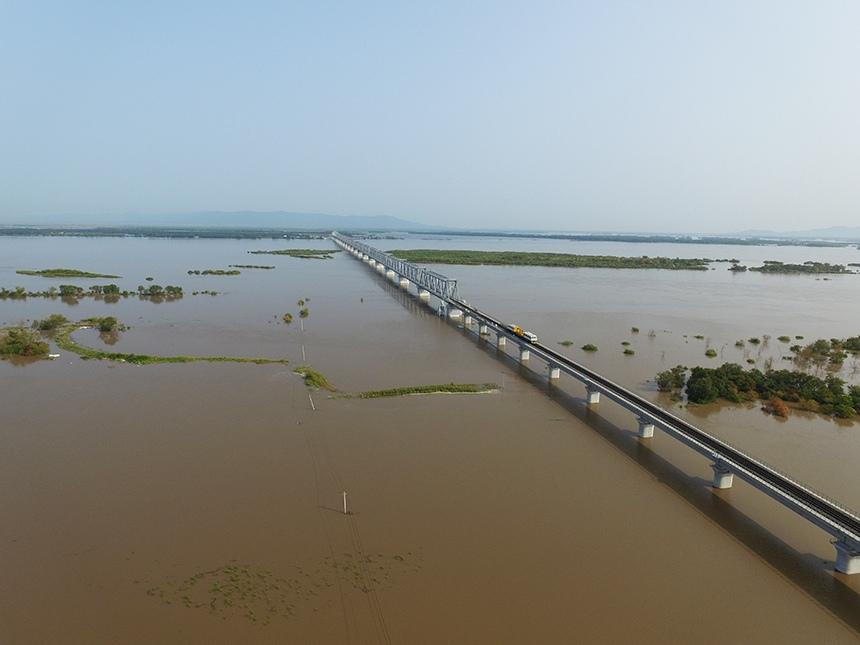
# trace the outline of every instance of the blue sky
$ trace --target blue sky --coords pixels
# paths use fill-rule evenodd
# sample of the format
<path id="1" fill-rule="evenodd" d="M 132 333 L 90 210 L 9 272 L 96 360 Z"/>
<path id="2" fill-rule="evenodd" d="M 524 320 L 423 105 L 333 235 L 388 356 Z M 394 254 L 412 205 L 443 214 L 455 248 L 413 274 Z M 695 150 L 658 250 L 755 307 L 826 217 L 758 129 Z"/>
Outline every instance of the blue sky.
<path id="1" fill-rule="evenodd" d="M 481 227 L 715 232 L 754 228 L 792 229 L 860 223 L 860 2 L 847 1 L 459 2 L 53 2 L 0 0 L 0 222 L 42 222 L 57 214 L 128 216 L 211 210 L 265 210 L 394 215 L 431 224 Z"/>

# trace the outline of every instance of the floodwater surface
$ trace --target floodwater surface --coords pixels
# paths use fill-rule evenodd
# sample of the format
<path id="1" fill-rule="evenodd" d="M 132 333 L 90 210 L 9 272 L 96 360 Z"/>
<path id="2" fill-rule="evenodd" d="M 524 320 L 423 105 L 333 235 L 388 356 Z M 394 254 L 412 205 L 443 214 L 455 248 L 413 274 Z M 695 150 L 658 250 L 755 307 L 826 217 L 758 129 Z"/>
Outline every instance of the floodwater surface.
<path id="1" fill-rule="evenodd" d="M 330 247 L 329 242 L 32 238 L 0 241 L 0 286 L 39 289 L 58 284 L 111 282 L 17 276 L 15 269 L 61 266 L 122 275 L 122 288 L 154 283 L 183 285 L 186 297 L 172 303 L 121 299 L 116 305 L 83 298 L 76 306 L 43 299 L 0 302 L 1 324 L 24 322 L 57 312 L 72 319 L 112 314 L 130 326 L 111 349 L 130 352 L 286 357 L 291 365 L 218 364 L 136 365 L 80 360 L 75 354 L 20 366 L 0 361 L 0 506 L 4 519 L 0 533 L 0 641 L 12 643 L 415 643 L 724 642 L 729 624 L 734 642 L 857 643 L 860 624 L 857 581 L 834 573 L 828 536 L 741 482 L 729 491 L 711 491 L 709 463 L 659 433 L 649 442 L 634 438 L 634 420 L 611 404 L 588 410 L 580 386 L 568 381 L 549 387 L 538 363 L 528 368 L 445 320 L 344 253 L 329 261 L 246 255 L 255 248 Z M 718 272 L 560 270 L 499 267 L 439 267 L 461 281 L 462 295 L 484 310 L 536 330 L 547 344 L 570 337 L 577 344 L 564 351 L 657 401 L 652 374 L 678 362 L 693 365 L 709 343 L 733 358 L 735 338 L 773 334 L 757 361 L 766 361 L 782 332 L 809 337 L 855 335 L 856 310 L 830 308 L 826 289 L 853 289 L 856 306 L 860 275 L 815 282 L 815 278 L 743 275 L 749 286 L 725 288 Z M 677 409 L 703 426 L 850 504 L 858 505 L 859 426 L 796 415 L 782 424 L 752 408 Z M 309 391 L 292 369 L 303 361 L 321 371 L 342 392 L 445 382 L 498 383 L 500 391 L 478 395 L 442 395 L 360 400 Z M 244 270 L 240 276 L 187 276 L 187 269 L 226 268 L 228 264 L 272 264 L 275 270 Z M 82 329 L 75 338 L 94 347 L 107 347 L 97 333 Z M 772 278 L 784 294 L 761 300 L 753 292 L 769 293 L 763 277 Z M 587 341 L 600 345 L 598 353 L 586 356 L 576 348 Z M 310 299 L 303 327 L 297 315 L 299 299 Z M 621 354 L 621 340 L 633 342 L 635 357 Z M 219 296 L 191 296 L 202 288 L 223 291 Z M 280 321 L 287 311 L 297 316 L 291 326 Z"/>

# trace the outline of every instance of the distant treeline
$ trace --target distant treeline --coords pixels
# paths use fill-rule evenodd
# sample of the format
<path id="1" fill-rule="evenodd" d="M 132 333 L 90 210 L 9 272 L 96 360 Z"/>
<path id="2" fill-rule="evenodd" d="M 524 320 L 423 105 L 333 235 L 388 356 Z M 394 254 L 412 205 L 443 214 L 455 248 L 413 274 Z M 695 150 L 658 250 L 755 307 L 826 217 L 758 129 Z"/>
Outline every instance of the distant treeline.
<path id="1" fill-rule="evenodd" d="M 287 231 L 283 229 L 235 228 L 123 227 L 98 227 L 88 228 L 66 227 L 36 227 L 0 226 L 0 236 L 53 236 L 76 237 L 128 237 L 173 238 L 187 239 L 192 238 L 235 239 L 324 239 L 330 236 L 330 230 L 312 231 Z"/>
<path id="2" fill-rule="evenodd" d="M 747 238 L 741 237 L 721 236 L 711 237 L 663 235 L 605 234 L 520 233 L 465 231 L 425 231 L 410 233 L 414 235 L 513 238 L 613 242 L 646 243 L 661 243 L 756 246 L 788 246 L 833 247 L 855 246 L 858 242 L 846 241 L 776 239 L 753 237 Z"/>

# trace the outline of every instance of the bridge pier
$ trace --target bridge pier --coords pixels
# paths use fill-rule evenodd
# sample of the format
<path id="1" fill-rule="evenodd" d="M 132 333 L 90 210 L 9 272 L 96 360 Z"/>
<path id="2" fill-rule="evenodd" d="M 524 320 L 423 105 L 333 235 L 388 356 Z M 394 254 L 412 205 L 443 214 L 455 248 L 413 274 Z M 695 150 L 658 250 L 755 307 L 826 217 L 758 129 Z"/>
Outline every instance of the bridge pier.
<path id="1" fill-rule="evenodd" d="M 385 273 L 386 277 L 392 280 L 394 280 L 397 274 L 392 270 L 389 269 L 385 271 Z"/>
<path id="2" fill-rule="evenodd" d="M 641 438 L 653 438 L 655 426 L 648 420 L 644 418 L 638 418 L 638 436 Z"/>
<path id="3" fill-rule="evenodd" d="M 835 568 L 838 572 L 849 575 L 860 574 L 860 544 L 845 539 L 833 541 L 837 554 Z"/>
<path id="4" fill-rule="evenodd" d="M 469 327 L 473 324 L 473 319 L 471 315 L 466 315 L 464 318 L 464 326 Z"/>
<path id="5" fill-rule="evenodd" d="M 479 334 L 480 336 L 484 336 L 489 335 L 489 327 L 485 324 L 480 324 L 479 329 Z"/>
<path id="6" fill-rule="evenodd" d="M 548 367 L 549 367 L 549 380 L 558 380 L 560 377 L 560 366 L 550 363 Z"/>
<path id="7" fill-rule="evenodd" d="M 497 336 L 497 347 L 501 349 L 505 347 L 506 345 L 506 337 L 500 333 Z"/>
<path id="8" fill-rule="evenodd" d="M 368 263 L 370 267 L 374 268 L 376 266 L 377 262 L 373 259 L 368 259 Z"/>
<path id="9" fill-rule="evenodd" d="M 430 296 L 430 292 L 424 289 L 419 288 L 418 291 L 418 295 L 419 299 L 424 300 L 429 300 Z"/>
<path id="10" fill-rule="evenodd" d="M 378 262 L 376 267 L 377 271 L 381 274 L 384 274 L 386 270 L 384 265 L 383 264 Z"/>
<path id="11" fill-rule="evenodd" d="M 587 386 L 586 389 L 586 401 L 588 405 L 595 405 L 600 403 L 600 391 L 593 387 Z"/>
<path id="12" fill-rule="evenodd" d="M 714 472 L 712 487 L 716 489 L 727 489 L 732 487 L 734 474 L 732 472 L 726 465 L 718 461 L 710 465 Z"/>
<path id="13" fill-rule="evenodd" d="M 410 283 L 408 279 L 401 277 L 399 281 L 399 283 L 400 287 L 406 290 L 408 290 L 409 286 Z"/>
<path id="14" fill-rule="evenodd" d="M 529 361 L 530 357 L 530 353 L 529 349 L 525 346 L 519 345 L 519 356 L 520 362 L 525 362 Z"/>
<path id="15" fill-rule="evenodd" d="M 449 318 L 454 319 L 460 319 L 463 315 L 463 314 L 462 310 L 454 308 L 450 310 L 448 314 Z"/>

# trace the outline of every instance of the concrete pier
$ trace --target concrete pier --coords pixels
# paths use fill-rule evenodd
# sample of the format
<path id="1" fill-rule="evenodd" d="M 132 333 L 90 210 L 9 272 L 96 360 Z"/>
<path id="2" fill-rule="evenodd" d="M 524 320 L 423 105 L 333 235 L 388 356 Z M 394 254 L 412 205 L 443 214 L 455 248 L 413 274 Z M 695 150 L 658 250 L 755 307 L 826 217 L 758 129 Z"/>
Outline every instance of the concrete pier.
<path id="1" fill-rule="evenodd" d="M 854 543 L 853 544 L 843 540 L 836 540 L 833 544 L 837 552 L 837 556 L 835 564 L 836 571 L 849 575 L 860 574 L 860 544 Z"/>
<path id="2" fill-rule="evenodd" d="M 424 289 L 419 288 L 418 293 L 418 297 L 423 300 L 429 300 L 430 296 L 430 292 Z"/>
<path id="3" fill-rule="evenodd" d="M 370 267 L 375 267 L 377 263 L 374 259 L 370 259 L 369 258 L 368 263 Z"/>
<path id="4" fill-rule="evenodd" d="M 527 362 L 530 358 L 530 352 L 528 348 L 521 346 L 520 348 L 519 357 L 521 362 Z"/>
<path id="5" fill-rule="evenodd" d="M 388 269 L 385 273 L 386 277 L 390 278 L 389 279 L 393 280 L 395 279 L 397 274 L 392 270 Z"/>
<path id="6" fill-rule="evenodd" d="M 464 324 L 466 327 L 470 327 L 472 325 L 473 321 L 473 320 L 472 316 L 468 315 L 466 315 L 464 319 Z"/>
<path id="7" fill-rule="evenodd" d="M 481 324 L 479 327 L 479 335 L 483 336 L 488 335 L 489 335 L 489 328 L 486 324 Z"/>
<path id="8" fill-rule="evenodd" d="M 458 319 L 462 318 L 463 314 L 462 310 L 454 308 L 451 308 L 448 314 L 449 318 L 454 319 Z"/>
<path id="9" fill-rule="evenodd" d="M 497 337 L 497 346 L 500 348 L 504 348 L 506 345 L 506 337 L 500 334 Z"/>
<path id="10" fill-rule="evenodd" d="M 734 474 L 722 463 L 718 462 L 710 465 L 714 472 L 714 476 L 712 486 L 717 489 L 727 489 L 732 487 Z"/>
<path id="11" fill-rule="evenodd" d="M 409 280 L 403 277 L 400 277 L 399 282 L 400 287 L 403 289 L 408 289 L 408 288 L 410 284 Z"/>
<path id="12" fill-rule="evenodd" d="M 649 420 L 642 418 L 638 418 L 638 436 L 641 438 L 652 438 L 654 434 L 654 426 Z"/>
<path id="13" fill-rule="evenodd" d="M 591 388 L 587 388 L 586 399 L 588 405 L 595 405 L 600 403 L 600 391 L 596 389 Z"/>
<path id="14" fill-rule="evenodd" d="M 549 367 L 549 380 L 558 380 L 560 377 L 560 368 L 558 365 L 550 364 Z"/>
<path id="15" fill-rule="evenodd" d="M 384 274 L 386 270 L 384 265 L 380 263 L 377 263 L 376 269 L 380 274 Z"/>

